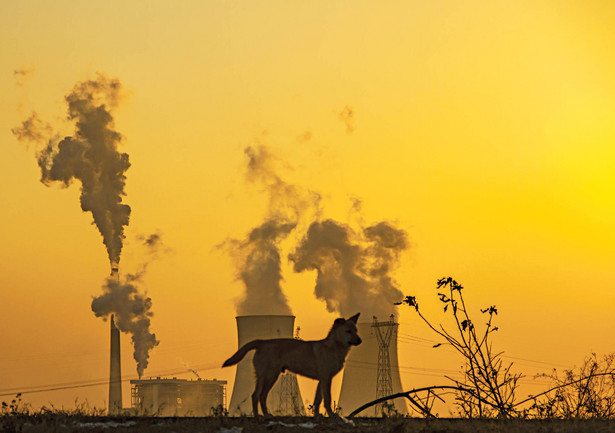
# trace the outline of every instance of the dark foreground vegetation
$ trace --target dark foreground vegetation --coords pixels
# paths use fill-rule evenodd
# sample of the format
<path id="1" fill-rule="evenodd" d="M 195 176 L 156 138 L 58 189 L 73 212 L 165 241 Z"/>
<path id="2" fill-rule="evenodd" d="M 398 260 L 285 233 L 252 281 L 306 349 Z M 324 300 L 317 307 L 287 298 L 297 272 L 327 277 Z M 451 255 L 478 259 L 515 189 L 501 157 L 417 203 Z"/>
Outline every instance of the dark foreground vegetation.
<path id="1" fill-rule="evenodd" d="M 0 431 L 7 432 L 40 433 L 47 432 L 69 433 L 76 432 L 161 432 L 215 433 L 286 432 L 351 432 L 362 433 L 375 432 L 408 433 L 412 432 L 431 433 L 458 432 L 463 433 L 500 432 L 504 433 L 547 432 L 559 433 L 588 432 L 615 432 L 615 422 L 607 420 L 567 420 L 469 419 L 373 418 L 356 418 L 350 423 L 345 423 L 339 420 L 325 418 L 315 419 L 308 417 L 277 417 L 269 419 L 256 419 L 248 417 L 235 418 L 225 417 L 187 418 L 133 417 L 113 417 L 74 415 L 69 415 L 62 413 L 41 413 L 26 415 L 0 417 Z"/>
<path id="2" fill-rule="evenodd" d="M 514 371 L 512 362 L 505 363 L 500 352 L 494 350 L 490 336 L 499 329 L 494 324 L 494 318 L 498 313 L 496 306 L 491 305 L 479 310 L 481 314 L 477 320 L 472 318 L 463 296 L 464 287 L 453 279 L 449 277 L 439 279 L 436 288 L 444 313 L 448 314 L 448 326 L 435 323 L 422 314 L 415 296 L 408 296 L 396 305 L 405 304 L 414 308 L 418 316 L 437 336 L 441 342 L 434 345 L 434 349 L 444 346 L 450 347 L 459 354 L 463 364 L 461 380 L 445 376 L 449 383 L 416 389 L 383 397 L 368 403 L 351 413 L 350 417 L 373 405 L 385 416 L 391 407 L 390 400 L 394 398 L 406 398 L 413 412 L 428 418 L 435 418 L 431 408 L 437 400 L 445 402 L 443 393 L 453 393 L 456 415 L 462 418 L 535 419 L 549 420 L 554 419 L 615 419 L 615 354 L 606 355 L 600 358 L 595 354 L 588 356 L 578 370 L 570 369 L 558 374 L 557 370 L 539 376 L 550 380 L 551 386 L 541 393 L 524 398 L 518 398 L 518 384 L 523 375 Z"/>

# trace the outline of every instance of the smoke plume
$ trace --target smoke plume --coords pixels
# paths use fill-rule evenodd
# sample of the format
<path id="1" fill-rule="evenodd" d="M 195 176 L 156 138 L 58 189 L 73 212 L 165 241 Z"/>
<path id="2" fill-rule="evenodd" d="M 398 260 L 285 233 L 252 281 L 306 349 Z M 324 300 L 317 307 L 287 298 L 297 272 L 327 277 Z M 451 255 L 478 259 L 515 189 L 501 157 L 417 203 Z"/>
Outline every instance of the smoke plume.
<path id="1" fill-rule="evenodd" d="M 386 222 L 381 222 L 363 229 L 357 234 L 351 227 L 328 218 L 324 221 L 317 221 L 312 223 L 300 244 L 289 257 L 294 264 L 294 270 L 299 273 L 308 270 L 317 270 L 315 293 L 317 298 L 325 301 L 327 310 L 346 316 L 361 312 L 367 317 L 374 315 L 383 320 L 396 312 L 393 303 L 398 301 L 404 296 L 389 273 L 398 265 L 400 253 L 409 247 L 406 232 Z"/>
<path id="2" fill-rule="evenodd" d="M 237 305 L 237 313 L 241 315 L 262 314 L 291 314 L 291 310 L 282 289 L 281 255 L 279 249 L 279 243 L 295 229 L 301 217 L 307 210 L 316 208 L 320 197 L 314 193 L 303 190 L 282 180 L 273 169 L 275 159 L 270 150 L 264 145 L 258 144 L 246 148 L 244 152 L 247 158 L 247 169 L 246 176 L 249 181 L 257 183 L 265 187 L 269 197 L 268 211 L 264 221 L 250 231 L 246 238 L 242 240 L 231 239 L 224 243 L 234 258 L 238 273 L 238 277 L 244 284 L 245 294 Z"/>
<path id="3" fill-rule="evenodd" d="M 143 238 L 143 241 L 144 245 L 151 247 L 149 248 L 157 249 L 157 248 L 161 243 L 161 236 L 159 233 L 155 233 Z"/>
<path id="4" fill-rule="evenodd" d="M 354 116 L 354 109 L 347 105 L 339 114 L 340 120 L 345 124 L 346 128 L 346 133 L 351 136 L 355 129 Z"/>
<path id="5" fill-rule="evenodd" d="M 151 310 L 153 301 L 145 294 L 139 293 L 137 284 L 142 276 L 129 274 L 123 283 L 115 276 L 108 277 L 102 288 L 103 292 L 100 296 L 93 298 L 91 306 L 92 310 L 97 317 L 102 317 L 106 320 L 110 314 L 115 314 L 115 323 L 120 331 L 131 334 L 134 351 L 133 356 L 137 363 L 137 371 L 140 378 L 149 362 L 149 351 L 159 343 L 155 335 L 150 330 L 151 318 L 153 314 Z"/>
<path id="6" fill-rule="evenodd" d="M 34 67 L 26 67 L 28 68 L 23 68 L 15 69 L 13 72 L 13 77 L 14 75 L 16 85 L 20 87 L 25 85 L 27 81 L 32 75 L 34 72 Z"/>
<path id="7" fill-rule="evenodd" d="M 297 137 L 297 141 L 300 143 L 304 143 L 308 142 L 312 139 L 313 135 L 312 131 L 309 129 L 305 131 L 298 136 Z"/>
<path id="8" fill-rule="evenodd" d="M 41 120 L 36 112 L 32 112 L 31 116 L 27 119 L 18 127 L 12 128 L 11 131 L 16 137 L 20 141 L 42 142 L 47 140 L 51 140 L 51 136 L 54 134 L 51 125 Z"/>
<path id="9" fill-rule="evenodd" d="M 18 127 L 11 130 L 20 141 L 46 142 L 45 147 L 37 154 L 38 164 L 41 170 L 41 181 L 47 186 L 59 181 L 66 188 L 75 180 L 81 183 L 80 203 L 82 210 L 92 214 L 94 222 L 102 236 L 112 268 L 117 268 L 122 250 L 125 228 L 128 224 L 131 208 L 122 202 L 125 184 L 125 172 L 130 166 L 128 154 L 118 152 L 118 145 L 122 139 L 121 134 L 114 130 L 112 111 L 117 107 L 122 91 L 120 81 L 99 74 L 96 79 L 77 83 L 65 99 L 68 106 L 68 119 L 74 122 L 75 128 L 72 136 L 50 138 L 53 134 L 51 126 L 41 121 L 36 111 Z M 148 364 L 149 352 L 158 342 L 154 334 L 150 332 L 150 324 L 152 303 L 150 298 L 139 292 L 137 284 L 161 244 L 160 234 L 155 234 L 142 239 L 149 252 L 149 260 L 133 275 L 129 274 L 123 283 L 116 274 L 107 279 L 103 287 L 103 293 L 93 299 L 91 307 L 96 316 L 106 319 L 111 314 L 115 314 L 116 324 L 121 331 L 131 334 L 138 374 L 142 375 Z M 22 71 L 15 71 L 16 76 L 26 74 Z"/>
<path id="10" fill-rule="evenodd" d="M 38 164 L 41 170 L 41 181 L 47 186 L 60 181 L 66 188 L 75 180 L 81 181 L 81 192 L 80 203 L 83 211 L 91 212 L 94 222 L 101 234 L 111 263 L 119 263 L 124 237 L 124 227 L 129 223 L 130 207 L 122 202 L 125 184 L 125 172 L 130 166 L 128 155 L 118 151 L 117 147 L 122 138 L 121 134 L 113 129 L 113 118 L 111 112 L 117 105 L 120 97 L 121 87 L 119 80 L 99 75 L 96 80 L 91 80 L 78 83 L 65 98 L 68 105 L 68 118 L 76 122 L 74 135 L 65 137 L 58 141 L 50 140 L 47 145 L 38 155 Z M 12 132 L 20 139 L 30 139 L 39 140 L 45 127 L 35 114 Z"/>
<path id="11" fill-rule="evenodd" d="M 97 317 L 102 317 L 106 320 L 111 313 L 115 315 L 116 325 L 120 331 L 131 334 L 134 350 L 133 356 L 137 363 L 137 371 L 140 378 L 148 364 L 150 350 L 159 344 L 155 335 L 150 331 L 151 317 L 153 317 L 151 298 L 139 292 L 138 285 L 142 280 L 150 263 L 157 258 L 159 249 L 163 247 L 162 235 L 158 232 L 147 236 L 137 236 L 147 251 L 141 255 L 147 257 L 146 261 L 138 267 L 138 271 L 133 274 L 128 274 L 124 282 L 120 282 L 119 275 L 113 274 L 107 279 L 103 288 L 103 294 L 92 299 L 91 309 Z"/>
<path id="12" fill-rule="evenodd" d="M 161 252 L 168 253 L 172 250 L 166 246 L 162 239 L 162 235 L 159 231 L 150 235 L 138 235 L 137 238 L 141 243 L 141 244 L 146 250 L 144 255 L 146 258 L 144 262 L 140 266 L 139 274 L 143 274 L 147 269 L 150 263 L 158 259 Z"/>
<path id="13" fill-rule="evenodd" d="M 191 368 L 188 362 L 184 362 L 181 358 L 178 357 L 177 359 L 183 366 L 188 371 L 192 373 L 199 379 L 201 379 L 200 375 L 198 373 L 195 369 Z"/>

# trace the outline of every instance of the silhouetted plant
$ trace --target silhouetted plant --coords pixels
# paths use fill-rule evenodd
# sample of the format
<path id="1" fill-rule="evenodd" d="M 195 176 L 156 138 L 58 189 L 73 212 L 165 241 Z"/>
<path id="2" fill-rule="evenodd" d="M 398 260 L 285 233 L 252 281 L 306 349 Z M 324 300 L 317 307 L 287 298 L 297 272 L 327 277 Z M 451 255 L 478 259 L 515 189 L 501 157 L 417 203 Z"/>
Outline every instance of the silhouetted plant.
<path id="1" fill-rule="evenodd" d="M 228 415 L 228 410 L 224 408 L 223 404 L 219 404 L 218 406 L 210 408 L 210 416 L 217 417 L 227 417 Z"/>
<path id="2" fill-rule="evenodd" d="M 17 393 L 15 397 L 10 403 L 4 402 L 1 403 L 0 414 L 5 415 L 11 415 L 26 414 L 30 412 L 30 405 L 22 403 L 21 393 Z"/>
<path id="3" fill-rule="evenodd" d="M 392 401 L 389 401 L 381 403 L 377 409 L 382 414 L 380 415 L 384 418 L 398 417 L 402 415 L 397 411 L 397 410 L 394 403 Z"/>
<path id="4" fill-rule="evenodd" d="M 443 305 L 444 312 L 453 316 L 455 330 L 447 330 L 441 324 L 436 327 L 422 314 L 415 296 L 408 296 L 396 305 L 405 304 L 414 307 L 420 318 L 449 345 L 463 356 L 465 363 L 462 380 L 446 377 L 457 385 L 455 400 L 461 416 L 470 418 L 479 417 L 510 417 L 516 415 L 515 404 L 515 395 L 521 374 L 515 374 L 511 372 L 512 363 L 506 364 L 502 361 L 501 352 L 494 353 L 490 339 L 491 334 L 499 329 L 493 325 L 494 316 L 498 313 L 496 306 L 490 306 L 479 311 L 488 317 L 484 329 L 480 332 L 469 314 L 463 296 L 463 286 L 450 277 L 438 280 L 437 284 L 438 296 Z M 442 343 L 433 346 L 439 347 Z"/>
<path id="5" fill-rule="evenodd" d="M 541 394 L 541 400 L 533 396 L 534 404 L 524 412 L 528 417 L 537 418 L 615 418 L 615 354 L 606 355 L 599 359 L 596 354 L 592 353 L 578 370 L 564 370 L 562 378 L 555 368 L 551 374 L 542 374 L 537 377 L 548 378 L 553 382 L 551 389 Z"/>

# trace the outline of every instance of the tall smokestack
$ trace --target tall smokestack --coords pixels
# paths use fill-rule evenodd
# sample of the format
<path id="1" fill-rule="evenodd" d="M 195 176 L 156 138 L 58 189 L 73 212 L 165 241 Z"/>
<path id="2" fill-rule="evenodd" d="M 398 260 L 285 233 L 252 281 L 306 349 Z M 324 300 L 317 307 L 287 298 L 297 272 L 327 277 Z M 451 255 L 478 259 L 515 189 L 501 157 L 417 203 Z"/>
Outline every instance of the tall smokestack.
<path id="1" fill-rule="evenodd" d="M 237 316 L 238 346 L 241 347 L 245 344 L 256 339 L 287 338 L 293 338 L 294 321 L 296 317 L 289 315 L 254 315 L 250 316 Z M 283 378 L 281 374 L 276 383 L 268 395 L 267 404 L 270 413 L 277 415 L 305 415 L 305 409 L 295 374 Z M 251 396 L 255 387 L 254 372 L 252 360 L 255 353 L 251 352 L 237 365 L 236 375 L 228 411 L 230 416 L 238 416 L 252 413 Z"/>
<path id="2" fill-rule="evenodd" d="M 114 415 L 120 413 L 123 407 L 122 398 L 121 375 L 121 362 L 120 339 L 120 330 L 115 325 L 114 316 L 112 313 L 110 321 L 110 369 L 109 392 L 109 406 L 108 413 Z M 112 267 L 111 278 L 115 280 L 119 280 L 119 271 L 116 263 Z"/>
<path id="3" fill-rule="evenodd" d="M 398 328 L 398 323 L 391 321 L 377 323 L 361 322 L 357 324 L 358 333 L 363 340 L 362 344 L 352 348 L 346 361 L 344 369 L 341 388 L 338 403 L 343 415 L 347 415 L 362 405 L 378 398 L 377 394 L 378 384 L 378 367 L 380 346 L 376 333 L 376 326 L 391 326 L 388 343 L 388 352 L 390 363 L 390 377 L 391 394 L 403 392 L 399 370 L 397 344 Z M 401 398 L 392 401 L 395 410 L 400 414 L 404 415 L 408 413 L 405 399 Z M 359 416 L 381 416 L 378 405 L 362 411 Z"/>

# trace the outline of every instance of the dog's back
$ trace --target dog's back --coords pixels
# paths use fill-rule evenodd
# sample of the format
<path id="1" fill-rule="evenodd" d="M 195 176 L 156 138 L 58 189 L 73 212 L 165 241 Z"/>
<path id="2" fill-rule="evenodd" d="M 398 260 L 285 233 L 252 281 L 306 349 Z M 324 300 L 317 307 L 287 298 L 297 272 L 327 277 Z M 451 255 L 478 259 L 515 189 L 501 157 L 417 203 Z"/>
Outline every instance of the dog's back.
<path id="1" fill-rule="evenodd" d="M 314 341 L 304 341 L 293 339 L 274 339 L 262 341 L 256 349 L 253 362 L 257 376 L 262 369 L 266 369 L 281 372 L 289 371 L 309 378 L 318 380 L 324 371 L 334 374 L 341 370 L 348 350 L 341 345 L 333 344 L 326 340 Z"/>

